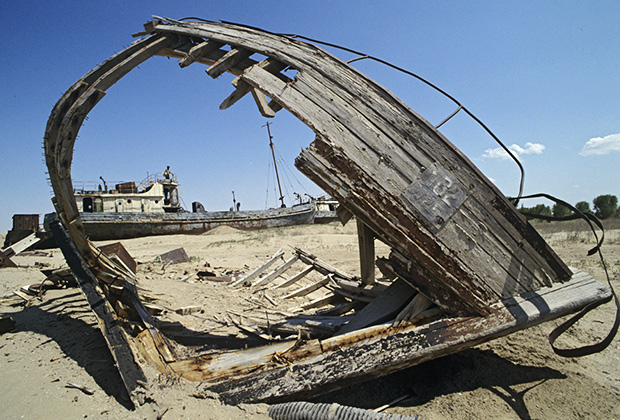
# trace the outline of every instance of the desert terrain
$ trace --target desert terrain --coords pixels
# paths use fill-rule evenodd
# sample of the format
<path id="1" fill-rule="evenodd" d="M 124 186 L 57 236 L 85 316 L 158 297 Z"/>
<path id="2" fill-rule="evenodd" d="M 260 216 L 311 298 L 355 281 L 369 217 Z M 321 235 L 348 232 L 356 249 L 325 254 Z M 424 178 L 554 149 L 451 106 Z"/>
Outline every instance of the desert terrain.
<path id="1" fill-rule="evenodd" d="M 196 395 L 194 383 L 162 376 L 152 385 L 145 403 L 132 408 L 107 346 L 88 305 L 79 290 L 73 287 L 51 290 L 27 301 L 9 293 L 23 286 L 41 282 L 46 278 L 39 269 L 62 267 L 65 261 L 59 249 L 14 256 L 19 268 L 0 268 L 0 315 L 14 317 L 16 330 L 0 335 L 0 418 L 127 419 L 268 419 L 267 404 L 246 404 L 229 406 L 219 401 L 216 395 Z M 616 338 L 604 352 L 581 358 L 563 358 L 555 355 L 546 337 L 561 320 L 555 320 L 478 346 L 389 375 L 316 397 L 314 402 L 331 402 L 368 409 L 380 407 L 402 397 L 401 401 L 383 412 L 419 416 L 423 419 L 547 419 L 620 418 L 620 339 Z M 243 332 L 222 321 L 226 316 L 242 313 L 257 303 L 245 288 L 231 289 L 224 283 L 200 280 L 195 273 L 205 270 L 222 276 L 253 270 L 282 248 L 290 256 L 290 246 L 300 247 L 341 270 L 358 275 L 359 265 L 355 223 L 344 226 L 334 223 L 247 232 L 221 227 L 201 235 L 177 235 L 123 240 L 123 244 L 138 263 L 138 279 L 142 291 L 154 304 L 163 307 L 168 321 L 180 323 L 193 329 L 243 336 Z M 587 272 L 601 282 L 606 282 L 603 266 L 597 256 L 586 256 L 595 241 L 583 222 L 568 222 L 563 225 L 555 223 L 533 223 L 545 239 L 568 265 Z M 597 308 L 562 337 L 558 344 L 566 347 L 583 345 L 604 337 L 614 321 L 615 307 L 610 303 Z M 614 287 L 620 288 L 620 224 L 617 219 L 607 224 L 603 252 L 606 265 Z M 164 265 L 157 259 L 162 253 L 183 247 L 191 261 L 180 264 Z M 203 307 L 205 311 L 181 315 L 174 310 L 188 306 Z M 377 242 L 377 256 L 388 255 L 388 248 Z M 282 304 L 282 292 L 272 292 L 271 299 Z M 69 383 L 88 388 L 92 393 L 72 387 Z M 299 303 L 291 300 L 284 309 Z"/>

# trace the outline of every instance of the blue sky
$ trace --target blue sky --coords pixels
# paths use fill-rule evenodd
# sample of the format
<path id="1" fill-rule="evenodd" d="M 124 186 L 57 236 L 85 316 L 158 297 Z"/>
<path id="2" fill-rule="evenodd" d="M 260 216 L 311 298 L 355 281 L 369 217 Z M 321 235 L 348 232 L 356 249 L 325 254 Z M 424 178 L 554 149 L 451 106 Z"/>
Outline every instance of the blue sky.
<path id="1" fill-rule="evenodd" d="M 92 2 L 63 0 L 55 1 L 0 2 L 3 59 L 0 63 L 0 164 L 5 182 L 0 183 L 0 232 L 10 229 L 13 213 L 45 213 L 52 210 L 41 145 L 46 122 L 53 105 L 70 85 L 98 64 L 128 45 L 153 14 L 175 18 L 190 16 L 243 23 L 275 32 L 300 34 L 370 54 L 417 73 L 450 93 L 481 119 L 518 155 L 526 171 L 525 193 L 547 192 L 570 202 L 590 201 L 600 194 L 620 195 L 618 168 L 620 154 L 620 1 L 589 1 L 353 1 L 120 1 Z M 156 57 L 140 66 L 114 86 L 90 114 L 76 143 L 72 173 L 74 180 L 139 180 L 170 165 L 183 186 L 183 200 L 189 209 L 192 201 L 201 201 L 207 209 L 220 210 L 231 206 L 231 190 L 246 209 L 277 205 L 269 172 L 269 152 L 265 122 L 248 96 L 227 111 L 218 111 L 218 105 L 233 90 L 229 74 L 212 81 L 199 63 L 181 70 L 175 60 Z M 507 195 L 517 194 L 519 169 L 496 150 L 496 144 L 461 113 L 440 129 Z M 435 125 L 454 110 L 454 105 L 415 81 L 363 60 L 354 65 L 384 85 Z M 293 167 L 294 157 L 313 140 L 313 133 L 284 110 L 271 121 L 276 149 L 287 166 L 288 190 L 315 195 L 321 192 Z M 340 58 L 351 59 L 351 54 L 335 52 Z"/>

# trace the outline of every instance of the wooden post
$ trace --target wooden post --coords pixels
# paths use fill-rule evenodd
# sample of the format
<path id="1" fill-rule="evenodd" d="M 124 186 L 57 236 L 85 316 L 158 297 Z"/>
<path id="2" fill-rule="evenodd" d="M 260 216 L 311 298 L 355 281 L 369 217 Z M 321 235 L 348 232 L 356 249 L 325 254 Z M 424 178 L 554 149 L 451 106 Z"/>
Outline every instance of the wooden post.
<path id="1" fill-rule="evenodd" d="M 375 258 L 374 237 L 374 232 L 367 226 L 361 220 L 357 219 L 357 227 L 359 247 L 360 263 L 360 275 L 362 284 L 369 285 L 375 283 L 375 266 L 374 262 Z"/>

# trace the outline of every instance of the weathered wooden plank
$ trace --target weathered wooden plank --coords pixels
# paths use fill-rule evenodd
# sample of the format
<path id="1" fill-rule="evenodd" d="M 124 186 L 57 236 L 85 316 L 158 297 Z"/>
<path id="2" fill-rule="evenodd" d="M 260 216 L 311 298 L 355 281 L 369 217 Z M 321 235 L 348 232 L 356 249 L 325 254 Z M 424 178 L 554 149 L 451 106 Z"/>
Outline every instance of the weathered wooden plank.
<path id="1" fill-rule="evenodd" d="M 256 351 L 255 364 L 246 359 L 242 367 L 248 372 L 236 381 L 211 379 L 201 384 L 203 388 L 217 393 L 223 401 L 232 404 L 248 401 L 274 402 L 287 399 L 299 399 L 347 386 L 370 376 L 377 377 L 436 358 L 448 355 L 510 333 L 577 311 L 590 303 L 602 300 L 609 296 L 610 291 L 587 276 L 579 278 L 575 277 L 566 283 L 554 283 L 553 287 L 531 292 L 496 303 L 492 306 L 494 316 L 478 317 L 440 318 L 421 325 L 410 325 L 394 329 L 390 324 L 383 324 L 350 333 L 321 340 L 311 340 L 304 344 L 274 350 L 294 365 L 284 363 L 269 366 L 260 357 L 268 358 L 266 348 L 261 351 Z M 227 363 L 227 369 L 234 369 L 234 365 Z M 306 387 L 309 382 L 313 385 L 311 391 Z"/>
<path id="2" fill-rule="evenodd" d="M 365 294 L 360 293 L 357 291 L 353 291 L 346 289 L 338 287 L 333 287 L 332 289 L 333 293 L 341 296 L 353 301 L 365 302 L 366 303 L 372 302 L 375 299 Z"/>
<path id="3" fill-rule="evenodd" d="M 393 319 L 412 298 L 417 293 L 415 289 L 402 280 L 397 279 L 388 289 L 372 301 L 360 311 L 342 328 L 338 331 L 338 335 L 342 335 L 380 322 L 384 322 Z"/>
<path id="4" fill-rule="evenodd" d="M 416 265 L 411 267 L 416 275 L 408 277 L 416 281 L 414 286 L 431 298 L 440 306 L 453 311 L 483 313 L 488 313 L 487 305 L 481 297 L 485 297 L 485 289 L 476 289 L 473 284 L 467 284 L 446 271 L 446 267 L 438 263 L 436 259 L 429 256 L 426 250 L 418 247 L 416 243 L 411 243 L 407 249 L 415 256 Z M 314 154 L 303 153 L 302 156 L 304 160 L 303 165 L 311 167 L 310 172 L 314 173 L 323 171 L 328 172 L 333 170 L 333 166 L 329 165 L 321 157 Z M 337 176 L 329 178 L 313 179 L 320 187 L 328 191 L 340 188 L 339 182 L 344 182 Z M 412 229 L 406 230 L 402 228 L 393 232 L 402 243 L 407 244 L 411 242 Z M 376 222 L 389 223 L 385 215 L 379 212 L 374 212 L 368 218 Z M 347 190 L 347 201 L 356 204 L 361 202 L 362 198 Z M 298 164 L 298 168 L 305 173 L 306 169 Z M 434 245 L 428 244 L 432 251 Z M 492 300 L 488 297 L 486 301 Z"/>
<path id="5" fill-rule="evenodd" d="M 333 316 L 342 315 L 347 313 L 353 310 L 358 311 L 362 309 L 367 303 L 356 301 L 350 301 L 342 304 L 336 305 L 334 308 L 317 311 L 317 315 L 324 315 Z"/>
<path id="6" fill-rule="evenodd" d="M 281 265 L 268 274 L 261 278 L 252 285 L 254 287 L 262 286 L 269 283 L 286 272 L 290 267 L 296 263 L 299 259 L 298 255 L 293 255 Z"/>
<path id="7" fill-rule="evenodd" d="M 358 95 L 344 95 L 342 103 L 332 98 L 321 105 L 334 112 L 344 113 L 349 119 L 356 118 L 356 124 L 349 126 L 354 133 L 363 140 L 364 136 L 371 138 L 384 139 L 384 134 L 390 137 L 383 141 L 387 142 L 398 140 L 403 136 L 407 137 L 406 133 L 397 131 L 391 123 L 382 125 L 380 124 L 382 115 L 370 107 L 367 102 L 360 101 Z M 480 202 L 480 207 L 468 206 L 467 211 L 475 215 L 480 219 L 473 225 L 475 228 L 473 232 L 479 229 L 482 224 L 489 222 L 493 223 L 500 229 L 488 229 L 483 232 L 487 235 L 480 235 L 480 240 L 486 240 L 487 236 L 491 239 L 497 234 L 500 240 L 505 234 L 506 227 L 504 227 L 496 221 L 498 214 L 493 215 L 488 211 L 483 211 L 492 208 L 488 202 Z M 513 245 L 510 249 L 510 252 L 518 254 L 519 261 L 523 261 L 525 271 L 520 274 L 524 274 L 529 270 L 535 269 L 540 266 L 545 267 L 547 266 L 546 262 L 538 255 L 534 255 L 536 261 L 529 262 L 533 257 L 527 252 L 520 247 L 514 247 L 514 240 L 520 241 L 521 235 L 516 235 L 513 233 L 510 241 Z M 298 75 L 295 82 L 302 82 L 308 78 L 307 84 L 296 83 L 298 88 L 308 89 L 314 86 L 320 86 L 324 85 L 338 87 L 332 81 L 331 83 L 324 78 L 320 78 L 316 80 L 304 73 Z M 423 168 L 427 166 L 431 165 L 431 161 L 424 159 L 424 151 L 416 149 L 417 153 L 410 147 L 415 147 L 415 144 L 405 143 L 409 148 L 406 153 L 413 161 L 419 160 L 418 164 Z M 374 116 L 374 124 L 368 124 L 363 125 L 359 124 L 359 116 L 355 117 L 353 110 L 358 107 L 359 115 Z M 472 179 L 471 174 L 463 179 L 464 184 L 470 184 L 469 188 L 478 191 L 481 187 L 480 180 Z M 548 278 L 544 270 L 536 270 L 537 277 L 543 280 L 538 285 L 549 284 L 546 280 Z M 460 175 L 460 168 L 457 166 L 458 162 L 450 162 L 450 166 L 454 171 Z M 309 97 L 315 96 L 320 93 L 318 89 L 311 90 L 306 93 Z M 392 152 L 390 156 L 391 163 L 398 164 L 398 162 L 393 160 L 395 155 L 397 158 L 400 154 Z M 415 165 L 408 165 L 414 174 L 417 169 Z M 487 246 L 481 245 L 482 249 L 487 250 Z M 476 196 L 472 196 L 473 200 L 477 200 Z M 482 197 L 489 197 L 488 193 Z M 506 241 L 504 238 L 504 246 L 506 246 Z M 372 142 L 368 147 L 373 147 Z M 440 231 L 439 235 L 440 239 L 442 235 Z M 345 91 L 339 91 L 340 94 Z M 341 109 L 345 111 L 337 111 Z"/>
<path id="8" fill-rule="evenodd" d="M 341 278 L 347 280 L 352 280 L 353 276 L 350 275 L 343 271 L 338 269 L 327 263 L 319 259 L 315 256 L 297 247 L 294 247 L 294 251 L 298 254 L 301 260 L 307 264 L 312 264 L 316 270 L 322 274 L 327 275 L 332 274 L 333 276 Z"/>
<path id="9" fill-rule="evenodd" d="M 372 286 L 364 285 L 360 285 L 360 283 L 337 279 L 334 283 L 334 285 L 343 289 L 356 293 L 371 297 L 377 297 L 382 293 L 388 288 L 386 286 L 382 286 L 376 285 Z"/>
<path id="10" fill-rule="evenodd" d="M 58 220 L 51 222 L 49 227 L 67 262 L 76 277 L 81 290 L 97 318 L 99 327 L 108 345 L 126 389 L 134 403 L 140 403 L 136 392 L 146 378 L 141 366 L 135 360 L 128 336 L 122 328 L 108 300 L 96 292 L 95 287 L 97 281 L 81 256 L 74 247 L 62 225 Z"/>
<path id="11" fill-rule="evenodd" d="M 295 297 L 304 296 L 326 285 L 330 282 L 331 278 L 331 273 L 322 278 L 322 279 L 300 288 L 284 296 L 283 299 L 289 299 Z"/>
<path id="12" fill-rule="evenodd" d="M 205 71 L 211 77 L 215 79 L 225 72 L 230 68 L 234 66 L 238 63 L 250 57 L 253 53 L 253 51 L 241 48 L 232 48 L 229 52 L 224 55 L 221 59 L 216 62 Z"/>
<path id="13" fill-rule="evenodd" d="M 289 335 L 293 335 L 301 334 L 304 339 L 312 338 L 327 337 L 333 335 L 343 324 L 347 322 L 351 315 L 347 316 L 324 316 L 300 317 L 290 318 L 285 320 L 270 324 L 269 328 L 272 333 L 277 333 Z"/>
<path id="14" fill-rule="evenodd" d="M 224 39 L 228 42 L 254 47 L 258 51 L 270 55 L 276 56 L 281 60 L 289 62 L 292 66 L 301 70 L 316 69 L 338 83 L 349 85 L 356 88 L 356 83 L 366 80 L 367 84 L 360 86 L 353 96 L 359 98 L 359 102 L 374 105 L 377 99 L 383 99 L 377 108 L 378 114 L 385 115 L 390 124 L 396 127 L 402 127 L 406 122 L 405 133 L 413 126 L 408 123 L 408 119 L 400 117 L 401 112 L 410 113 L 416 128 L 432 129 L 433 134 L 439 141 L 434 140 L 424 146 L 436 149 L 435 143 L 448 145 L 453 152 L 456 150 L 447 140 L 429 124 L 385 90 L 354 70 L 345 67 L 335 65 L 333 69 L 325 65 L 325 61 L 338 61 L 312 46 L 287 40 L 287 48 L 277 48 L 278 43 L 282 42 L 276 35 L 263 33 L 259 31 L 249 33 L 244 30 L 241 38 L 233 27 L 217 28 L 208 25 L 199 27 L 173 29 L 160 25 L 157 30 L 165 31 L 190 32 L 195 31 L 200 32 L 202 36 L 212 36 L 217 38 Z M 457 155 L 465 160 L 477 175 L 481 175 L 473 165 L 457 151 Z M 493 188 L 495 196 L 501 196 L 500 192 L 487 181 L 487 186 Z M 404 145 L 410 145 L 414 143 L 407 141 L 411 136 L 403 135 Z M 554 261 L 558 257 L 550 258 L 545 253 L 545 257 Z"/>
<path id="15" fill-rule="evenodd" d="M 305 304 L 300 305 L 300 306 L 288 309 L 291 312 L 297 312 L 315 308 L 319 308 L 331 304 L 344 301 L 342 297 L 332 294 L 328 294 L 328 295 L 315 299 Z"/>
<path id="16" fill-rule="evenodd" d="M 391 203 L 390 211 L 401 214 L 402 210 L 393 204 L 396 200 L 383 196 L 375 200 L 378 205 L 370 205 L 366 202 L 372 197 L 368 190 L 380 195 L 389 181 L 366 176 L 362 180 L 358 179 L 365 173 L 358 165 L 360 158 L 354 163 L 345 156 L 335 152 L 334 147 L 326 145 L 322 147 L 310 148 L 317 154 L 334 159 L 333 164 L 327 168 L 305 170 L 308 165 L 302 167 L 299 158 L 296 164 L 300 170 L 332 195 L 344 202 L 351 201 L 351 193 L 355 188 L 359 190 L 358 212 L 364 209 L 372 210 L 376 213 L 364 220 L 368 223 L 383 218 L 386 222 L 381 229 L 377 226 L 376 232 L 385 232 L 385 228 L 392 223 L 377 210 Z M 468 267 L 455 261 L 449 250 L 429 233 L 424 231 L 411 219 L 401 218 L 400 223 L 408 222 L 404 230 L 396 230 L 386 242 L 405 253 L 413 253 L 419 259 L 423 255 L 427 256 L 424 264 L 435 266 L 435 278 L 440 277 L 445 282 L 446 272 L 458 276 L 460 282 L 476 286 L 467 293 L 481 293 L 484 288 L 488 290 L 483 296 L 489 294 L 487 282 L 499 282 L 496 276 L 483 280 Z M 278 98 L 295 111 L 303 122 L 309 119 L 319 120 L 319 115 L 324 115 L 325 123 L 320 125 L 320 131 L 326 132 L 333 137 L 336 134 L 329 132 L 330 128 L 338 124 L 329 117 L 322 108 L 306 100 L 304 96 L 295 91 L 295 85 L 284 85 L 269 74 L 257 68 L 252 68 L 244 73 L 244 78 L 252 85 L 268 86 L 270 96 Z M 345 175 L 353 173 L 355 185 L 331 189 L 322 181 L 344 180 Z M 378 159 L 367 159 L 363 161 L 365 169 L 376 166 Z M 338 139 L 345 139 L 347 131 L 344 127 L 339 127 Z M 496 301 L 501 296 L 495 292 L 493 298 L 485 298 L 486 302 Z M 309 149 L 305 149 L 300 156 L 308 160 Z M 503 284 L 494 284 L 494 291 L 503 290 Z M 431 258 L 427 252 L 420 249 L 420 243 L 433 254 Z M 360 151 L 360 155 L 369 155 Z M 317 178 L 320 173 L 324 178 Z M 403 248 L 403 244 L 408 244 L 408 247 Z M 412 237 L 417 241 L 413 244 Z M 294 101 L 293 106 L 288 101 Z M 340 194 L 340 189 L 345 192 Z M 313 144 L 317 144 L 318 138 Z"/>
<path id="17" fill-rule="evenodd" d="M 273 109 L 269 105 L 268 100 L 262 92 L 255 88 L 250 88 L 250 91 L 255 102 L 258 108 L 260 113 L 263 117 L 270 118 L 276 117 Z"/>
<path id="18" fill-rule="evenodd" d="M 32 233 L 24 238 L 8 247 L 1 250 L 1 254 L 6 258 L 10 258 L 24 251 L 35 244 L 39 242 L 41 239 L 37 237 L 36 233 Z"/>
<path id="19" fill-rule="evenodd" d="M 220 104 L 219 109 L 223 110 L 227 109 L 233 105 L 237 102 L 248 93 L 250 92 L 251 87 L 246 81 L 240 80 L 236 85 L 236 89 Z"/>
<path id="20" fill-rule="evenodd" d="M 513 262 L 513 256 L 511 255 L 507 259 L 503 261 L 503 266 L 485 264 L 477 266 L 478 270 L 471 272 L 472 277 L 476 275 L 476 271 L 480 273 L 477 280 L 471 279 L 481 285 L 489 285 L 497 298 L 504 296 L 506 291 L 518 292 L 524 289 L 519 286 L 517 279 L 512 279 L 510 274 L 505 267 L 510 267 Z M 385 188 L 389 186 L 402 175 L 401 173 L 383 178 L 380 177 L 381 171 L 385 172 L 392 168 L 392 164 L 382 167 L 377 167 L 376 162 L 380 162 L 380 159 L 370 159 L 375 163 L 364 162 L 364 170 L 367 171 L 374 166 L 376 169 L 371 178 L 377 179 L 377 183 Z M 466 239 L 462 245 L 463 238 L 455 234 L 447 235 L 438 234 L 444 243 L 449 243 L 451 247 L 459 247 L 463 248 L 472 245 Z M 346 108 L 346 104 L 330 98 L 330 101 L 323 101 L 317 108 L 330 110 L 334 113 L 342 108 Z M 309 97 L 311 93 L 320 99 L 318 95 L 319 88 L 311 92 L 300 93 L 295 106 L 297 110 L 309 107 L 307 103 L 301 103 L 303 97 Z M 479 261 L 473 253 L 462 253 L 457 255 L 465 261 L 464 267 L 470 267 Z M 374 139 L 373 129 L 372 124 L 368 123 L 361 128 L 357 132 L 359 136 L 365 135 Z M 412 167 L 411 162 L 408 163 L 404 161 L 396 162 L 398 154 L 392 153 L 389 156 L 391 163 L 396 166 Z M 299 75 L 294 85 L 286 85 L 289 91 L 300 89 L 305 85 L 300 84 L 304 79 L 304 75 Z M 396 201 L 399 190 L 406 187 L 406 183 L 399 186 L 394 184 L 395 192 L 388 200 Z M 360 126 L 360 117 L 355 119 L 354 124 L 347 125 L 347 129 L 355 131 L 356 127 Z M 476 249 L 478 254 L 484 254 L 485 252 L 476 241 L 473 244 Z M 316 121 L 317 109 L 308 111 L 309 115 L 313 115 Z M 341 145 L 342 143 L 343 133 L 338 136 L 330 135 L 338 138 Z M 367 187 L 368 182 L 360 182 L 361 188 Z M 251 77 L 253 73 L 247 71 L 246 78 Z M 497 270 L 503 271 L 506 273 L 497 275 Z M 326 176 L 332 176 L 331 172 L 323 173 Z M 263 78 L 261 83 L 266 84 L 267 80 Z M 430 242 L 426 239 L 419 239 L 426 243 Z M 481 241 L 485 240 L 485 236 L 480 236 Z M 381 137 L 381 133 L 377 133 L 375 137 Z M 391 240 L 390 244 L 395 245 L 395 241 Z M 454 179 L 455 185 L 460 185 L 459 183 Z M 284 94 L 281 90 L 280 97 L 282 98 Z M 326 120 L 324 127 L 330 122 Z M 442 251 L 446 254 L 450 254 L 450 252 Z M 294 93 L 289 92 L 289 97 Z M 354 118 L 353 113 L 349 118 Z M 444 228 L 443 232 L 449 232 Z M 447 264 L 443 263 L 441 264 L 447 267 Z M 480 277 L 485 278 L 483 282 Z M 538 286 L 543 283 L 539 281 Z M 421 173 L 428 173 L 426 170 Z M 440 199 L 436 202 L 443 202 Z M 417 184 L 411 183 L 409 186 Z M 475 229 L 480 229 L 477 225 Z M 521 275 L 527 271 L 522 271 Z M 419 185 L 424 186 L 423 182 Z M 431 235 L 426 233 L 427 237 Z M 520 248 L 517 247 L 517 253 Z M 465 279 L 461 274 L 461 278 Z"/>
<path id="21" fill-rule="evenodd" d="M 279 249 L 270 260 L 269 260 L 249 273 L 245 276 L 240 278 L 236 281 L 230 284 L 230 286 L 235 287 L 246 282 L 249 282 L 258 276 L 263 273 L 270 267 L 279 259 L 284 255 L 284 251 L 281 249 Z"/>
<path id="22" fill-rule="evenodd" d="M 237 88 L 220 104 L 219 109 L 222 110 L 227 109 L 233 105 L 250 91 L 250 85 L 238 76 L 231 83 Z M 280 62 L 272 59 L 267 59 L 258 63 L 257 65 L 269 72 L 281 76 L 279 72 L 286 68 L 286 64 Z M 277 108 L 270 102 L 268 105 L 272 113 L 279 111 L 281 107 Z"/>
<path id="23" fill-rule="evenodd" d="M 432 152 L 429 156 L 435 156 L 440 161 L 445 160 L 445 167 L 450 167 L 464 184 L 476 191 L 483 201 L 479 202 L 479 210 L 494 209 L 490 204 L 499 196 L 503 200 L 503 206 L 511 206 L 490 182 L 483 182 L 487 179 L 446 139 L 429 126 L 425 127 L 432 132 L 411 132 L 417 125 L 408 124 L 406 119 L 396 117 L 396 108 L 389 109 L 394 101 L 399 102 L 396 97 L 391 101 L 384 101 L 375 108 L 373 100 L 366 100 L 362 99 L 373 88 L 352 86 L 352 94 L 344 97 L 346 103 L 359 110 L 361 115 L 373 115 L 377 120 L 384 119 L 384 124 L 378 125 L 409 155 L 418 158 L 425 155 L 426 150 Z M 512 223 L 507 223 L 501 212 L 494 211 L 487 214 L 500 221 L 504 227 L 498 232 L 506 231 L 516 241 L 522 241 L 522 232 L 517 232 L 512 225 L 519 225 Z M 313 76 L 319 75 L 319 84 L 340 87 L 336 82 L 332 82 L 314 71 Z M 550 249 L 540 249 L 538 252 L 546 256 L 555 256 Z M 543 267 L 547 266 L 545 259 L 539 255 L 533 255 Z M 527 241 L 535 244 L 540 242 L 540 238 L 536 239 L 528 233 Z M 297 76 L 296 80 L 302 80 L 306 77 L 312 77 L 305 73 Z M 415 114 L 403 104 L 403 111 Z M 565 272 L 565 268 L 557 267 L 555 271 Z M 346 93 L 344 89 L 339 89 L 338 94 Z M 482 216 L 481 221 L 487 220 L 489 216 Z M 339 78 L 338 73 L 333 73 L 334 78 Z M 416 142 L 408 141 L 412 138 L 417 138 Z M 394 115 L 386 120 L 385 115 Z M 446 148 L 453 152 L 447 154 Z M 551 261 L 558 260 L 556 255 Z"/>
<path id="24" fill-rule="evenodd" d="M 282 288 L 287 287 L 295 283 L 304 277 L 308 274 L 314 269 L 314 265 L 312 264 L 307 264 L 300 272 L 276 286 L 273 287 L 276 288 Z"/>
<path id="25" fill-rule="evenodd" d="M 374 236 L 374 232 L 360 220 L 357 220 L 357 227 L 360 261 L 360 275 L 362 284 L 374 284 L 375 280 L 375 259 Z"/>
<path id="26" fill-rule="evenodd" d="M 189 51 L 186 56 L 179 60 L 179 66 L 182 68 L 186 67 L 195 62 L 197 58 L 207 54 L 213 50 L 221 48 L 224 44 L 214 41 L 206 41 L 192 47 Z"/>

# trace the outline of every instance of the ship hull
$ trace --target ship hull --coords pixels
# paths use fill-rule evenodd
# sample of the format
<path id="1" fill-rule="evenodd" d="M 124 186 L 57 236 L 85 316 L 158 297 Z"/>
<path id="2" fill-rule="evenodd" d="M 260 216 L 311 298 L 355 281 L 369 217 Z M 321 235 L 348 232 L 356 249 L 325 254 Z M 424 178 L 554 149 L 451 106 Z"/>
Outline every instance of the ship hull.
<path id="1" fill-rule="evenodd" d="M 187 212 L 171 213 L 120 213 L 116 212 L 96 213 L 81 213 L 80 215 L 86 234 L 90 239 L 95 241 L 104 240 L 125 239 L 148 236 L 180 234 L 200 234 L 219 226 L 228 226 L 242 230 L 255 230 L 278 227 L 308 224 L 314 223 L 315 209 L 312 204 L 303 204 L 288 208 L 242 211 L 212 211 L 192 213 Z"/>

